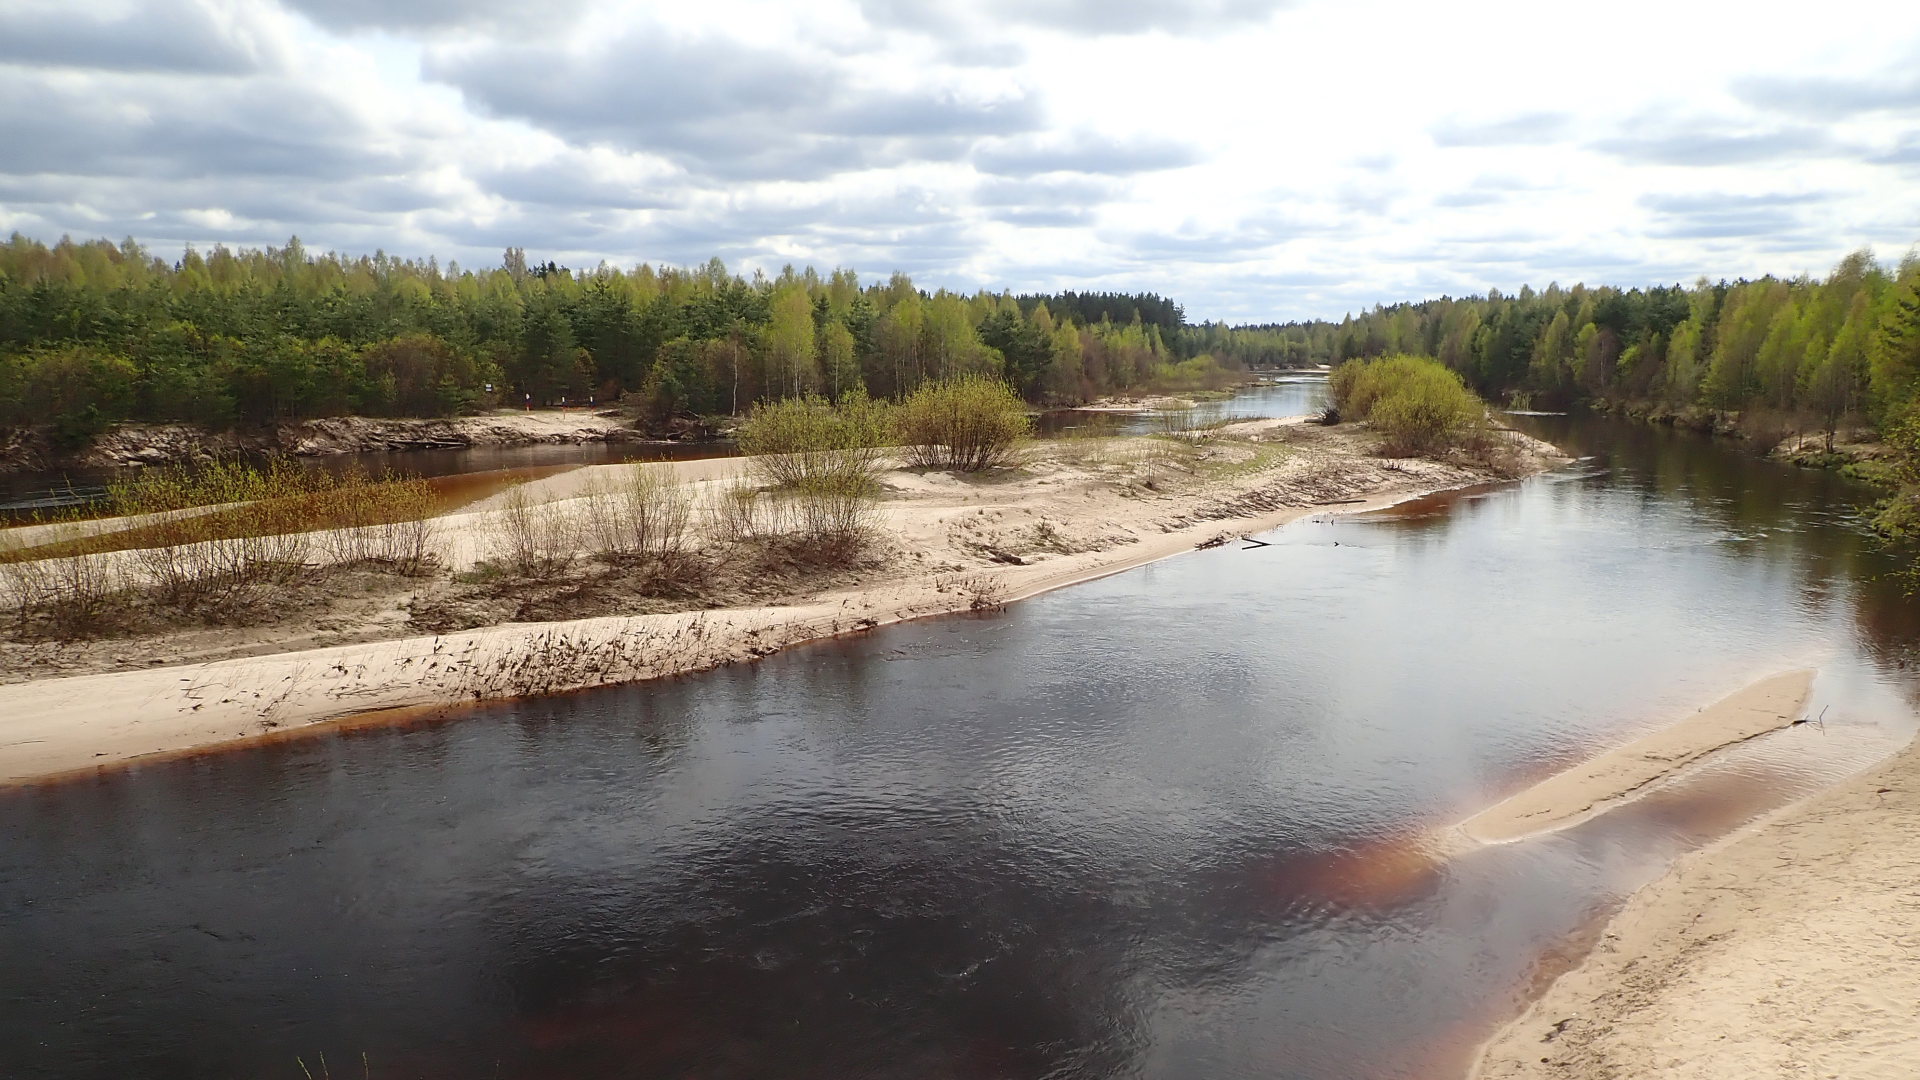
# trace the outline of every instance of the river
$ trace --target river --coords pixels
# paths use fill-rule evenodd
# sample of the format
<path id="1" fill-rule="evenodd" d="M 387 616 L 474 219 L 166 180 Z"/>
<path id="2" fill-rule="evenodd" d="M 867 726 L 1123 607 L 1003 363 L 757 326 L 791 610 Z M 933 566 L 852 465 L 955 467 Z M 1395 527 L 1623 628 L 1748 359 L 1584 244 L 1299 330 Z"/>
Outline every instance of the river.
<path id="1" fill-rule="evenodd" d="M 321 1077 L 439 1077 L 1457 1077 L 1477 1044 L 1629 894 L 1684 852 L 1893 751 L 1913 734 L 1920 616 L 1851 519 L 1866 494 L 1830 475 L 1779 468 L 1699 436 L 1596 419 L 1536 417 L 1519 421 L 1582 460 L 1518 484 L 1431 498 L 1375 515 L 1302 521 L 1266 536 L 1272 547 L 1201 551 L 1018 604 L 999 614 L 908 623 L 701 676 L 479 709 L 457 721 L 363 728 L 0 794 L 0 1074 L 9 1077 Z M 1691 779 L 1565 833 L 1447 856 L 1433 837 L 1481 806 L 1594 751 L 1797 664 L 1819 667 L 1812 710 L 1825 718 L 1751 743 Z"/>

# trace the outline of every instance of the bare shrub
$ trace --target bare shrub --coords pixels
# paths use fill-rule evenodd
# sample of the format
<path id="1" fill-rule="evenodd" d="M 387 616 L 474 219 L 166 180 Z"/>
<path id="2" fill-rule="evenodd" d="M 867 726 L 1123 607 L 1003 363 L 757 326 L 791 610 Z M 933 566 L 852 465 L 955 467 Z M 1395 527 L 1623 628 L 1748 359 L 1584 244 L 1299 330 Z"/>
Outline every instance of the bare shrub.
<path id="1" fill-rule="evenodd" d="M 62 640 L 75 640 L 97 635 L 112 623 L 125 606 L 125 583 L 118 558 L 113 554 L 92 552 L 48 559 L 25 558 L 23 545 L 0 534 L 0 604 L 13 611 L 19 636 L 36 636 L 41 633 Z"/>
<path id="2" fill-rule="evenodd" d="M 688 528 L 692 517 L 692 498 L 688 485 L 667 467 L 634 466 L 618 492 L 623 506 L 627 537 L 633 553 L 664 563 L 676 562 L 685 554 Z"/>
<path id="3" fill-rule="evenodd" d="M 1024 404 L 1008 385 L 999 380 L 980 376 L 969 376 L 949 381 L 924 384 L 896 408 L 896 428 L 910 463 L 919 466 L 972 472 L 1015 463 L 1020 443 L 1029 433 L 1032 425 Z"/>
<path id="4" fill-rule="evenodd" d="M 759 514 L 762 491 L 756 484 L 744 479 L 736 479 L 717 486 L 713 493 L 711 512 L 714 533 L 720 540 L 735 544 L 749 543 L 760 537 Z"/>
<path id="5" fill-rule="evenodd" d="M 572 508 L 562 503 L 537 503 L 528 495 L 523 485 L 514 487 L 506 493 L 489 549 L 489 561 L 506 572 L 527 578 L 550 578 L 562 575 L 573 565 L 580 551 L 582 526 Z"/>
<path id="6" fill-rule="evenodd" d="M 693 505 L 688 485 L 666 467 L 638 465 L 629 467 L 614 480 L 598 474 L 588 483 L 581 501 L 583 539 L 588 549 L 605 558 L 636 557 L 658 563 L 674 563 L 684 554 Z"/>
<path id="7" fill-rule="evenodd" d="M 318 546 L 328 561 L 336 566 L 375 561 L 404 574 L 419 574 L 438 562 L 436 547 L 438 524 L 434 513 L 436 500 L 431 486 L 425 479 L 389 477 L 376 480 L 356 470 L 335 479 L 313 495 L 309 525 L 328 529 L 318 535 Z"/>
<path id="8" fill-rule="evenodd" d="M 826 560 L 843 560 L 854 557 L 870 543 L 876 530 L 878 519 L 877 488 L 870 482 L 858 477 L 821 477 L 800 484 L 793 496 L 794 536 L 801 551 L 810 558 Z"/>

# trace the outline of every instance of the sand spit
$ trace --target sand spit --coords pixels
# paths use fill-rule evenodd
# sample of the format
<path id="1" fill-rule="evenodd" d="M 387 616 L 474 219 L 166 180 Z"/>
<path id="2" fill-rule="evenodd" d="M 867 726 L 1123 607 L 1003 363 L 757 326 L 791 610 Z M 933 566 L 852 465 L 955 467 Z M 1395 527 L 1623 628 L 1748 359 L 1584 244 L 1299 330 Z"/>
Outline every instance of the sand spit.
<path id="1" fill-rule="evenodd" d="M 1667 876 L 1635 895 L 1611 923 L 1593 953 L 1488 1043 L 1473 1074 L 1480 1080 L 1610 1080 L 1647 1077 L 1688 1080 L 1800 1077 L 1903 1080 L 1920 1071 L 1920 892 L 1920 749 L 1909 748 L 1891 761 L 1683 859 Z"/>
<path id="2" fill-rule="evenodd" d="M 1471 817 L 1458 828 L 1466 839 L 1480 843 L 1502 843 L 1565 828 L 1598 814 L 1712 753 L 1793 723 L 1803 711 L 1815 672 L 1798 669 L 1761 680 L 1671 726 L 1641 738 L 1546 779 Z"/>
<path id="3" fill-rule="evenodd" d="M 16 645 L 0 651 L 12 682 L 0 686 L 0 784 L 93 770 L 149 755 L 180 753 L 387 709 L 429 709 L 634 681 L 756 658 L 795 643 L 925 616 L 993 607 L 1320 513 L 1352 513 L 1494 478 L 1481 466 L 1375 458 L 1365 429 L 1323 429 L 1261 421 L 1234 426 L 1230 441 L 1195 451 L 1184 466 L 1156 465 L 1150 486 L 1130 453 L 1145 440 L 1044 445 L 1020 472 L 994 480 L 903 470 L 886 474 L 878 562 L 794 583 L 772 600 L 643 614 L 591 609 L 547 615 L 425 635 L 411 619 L 427 592 L 459 587 L 445 576 L 322 618 L 303 615 L 262 627 L 179 628 L 157 638 L 111 640 L 85 645 Z M 484 504 L 441 520 L 444 564 L 456 571 L 482 555 L 501 514 Z M 596 471 L 582 468 L 527 485 L 528 496 L 557 505 L 582 495 Z M 742 467 L 736 460 L 662 464 L 695 485 L 722 483 Z M 1526 472 L 1561 462 L 1545 444 L 1520 443 Z"/>

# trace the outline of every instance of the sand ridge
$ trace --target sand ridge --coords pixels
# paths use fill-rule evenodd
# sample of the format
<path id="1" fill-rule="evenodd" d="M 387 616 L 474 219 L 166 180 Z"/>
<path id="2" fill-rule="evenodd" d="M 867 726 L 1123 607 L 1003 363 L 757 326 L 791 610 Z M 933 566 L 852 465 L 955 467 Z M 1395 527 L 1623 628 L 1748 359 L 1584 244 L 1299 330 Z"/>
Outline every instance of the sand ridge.
<path id="1" fill-rule="evenodd" d="M 1576 825 L 1715 752 L 1792 724 L 1801 716 L 1816 672 L 1803 668 L 1763 679 L 1672 725 L 1623 745 L 1539 782 L 1474 815 L 1458 826 L 1460 836 L 1481 844 L 1510 842 Z"/>

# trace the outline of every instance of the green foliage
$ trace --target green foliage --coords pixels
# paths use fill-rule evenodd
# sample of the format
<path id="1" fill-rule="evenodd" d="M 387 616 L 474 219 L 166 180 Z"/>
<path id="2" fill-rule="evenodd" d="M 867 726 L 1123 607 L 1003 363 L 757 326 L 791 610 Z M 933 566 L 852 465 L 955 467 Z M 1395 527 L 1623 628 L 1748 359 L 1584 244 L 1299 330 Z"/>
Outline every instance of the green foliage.
<path id="1" fill-rule="evenodd" d="M 129 243 L 63 241 L 50 247 L 17 234 L 0 245 L 0 425 L 57 423 L 75 441 L 116 420 L 185 421 L 215 428 L 354 413 L 442 416 L 498 405 L 626 401 L 659 422 L 696 416 L 735 415 L 755 400 L 820 393 L 835 400 L 857 390 L 896 400 L 924 383 L 973 375 L 1004 376 L 1028 399 L 1072 403 L 1149 384 L 1163 368 L 1208 353 L 1225 369 L 1328 355 L 1333 340 L 1273 329 L 1186 325 L 1178 306 L 1155 296 L 1063 294 L 1052 311 L 1039 298 L 919 290 L 905 274 L 865 287 L 852 271 L 785 270 L 775 278 L 736 276 L 716 259 L 697 267 L 572 270 L 510 248 L 497 267 L 478 269 L 374 256 L 314 255 L 293 239 L 284 248 L 188 250 L 170 264 Z"/>
<path id="2" fill-rule="evenodd" d="M 846 395 L 837 406 L 814 394 L 757 404 L 737 433 L 741 451 L 751 457 L 754 473 L 779 487 L 798 488 L 824 481 L 871 487 L 881 458 L 892 434 L 891 409 L 886 403 L 873 401 L 860 392 Z"/>
<path id="3" fill-rule="evenodd" d="M 1351 360 L 1336 368 L 1329 382 L 1333 405 L 1343 419 L 1367 421 L 1383 438 L 1385 453 L 1396 456 L 1437 455 L 1456 449 L 1478 449 L 1486 444 L 1486 405 L 1468 389 L 1460 376 L 1432 358 L 1398 355 L 1371 360 Z"/>
<path id="4" fill-rule="evenodd" d="M 897 409 L 897 430 L 900 441 L 906 445 L 908 459 L 915 465 L 971 472 L 1009 464 L 1014 460 L 1019 442 L 1029 434 L 1032 425 L 1022 401 L 1005 382 L 982 376 L 967 376 L 947 381 L 925 384 L 905 399 Z"/>

